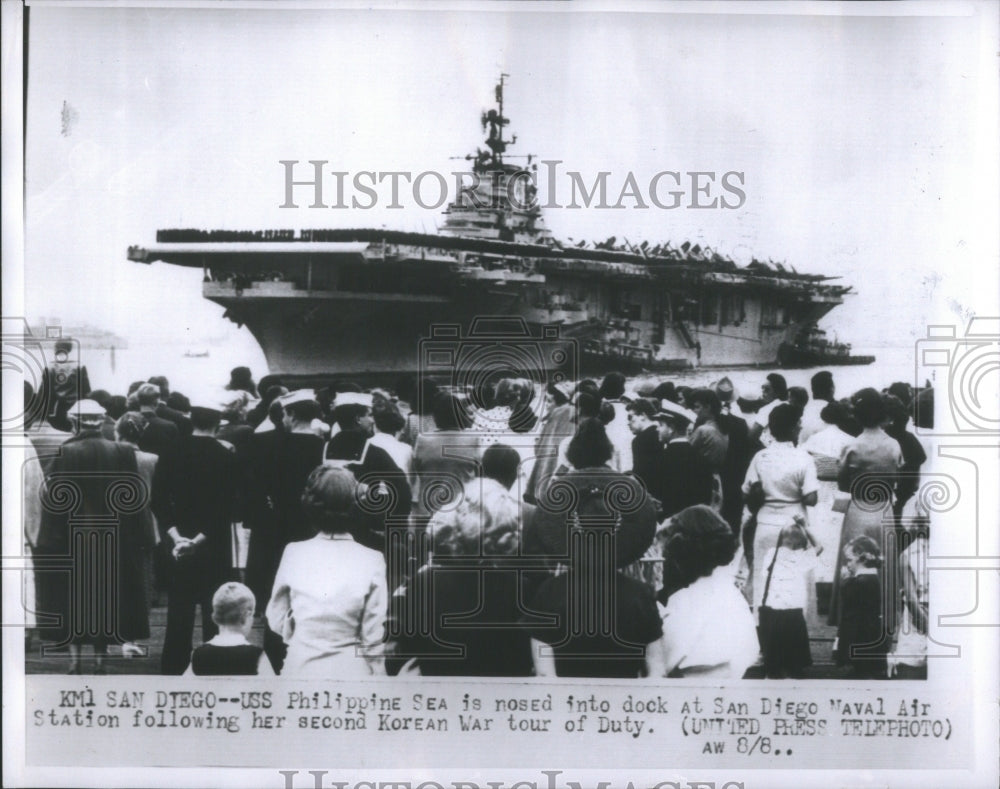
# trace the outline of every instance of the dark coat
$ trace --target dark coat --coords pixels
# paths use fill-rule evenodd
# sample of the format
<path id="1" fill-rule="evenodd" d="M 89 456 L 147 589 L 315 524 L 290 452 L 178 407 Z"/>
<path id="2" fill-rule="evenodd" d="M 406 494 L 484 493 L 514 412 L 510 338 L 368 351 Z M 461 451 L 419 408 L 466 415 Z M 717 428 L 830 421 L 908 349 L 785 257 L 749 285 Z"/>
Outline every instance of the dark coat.
<path id="1" fill-rule="evenodd" d="M 656 425 L 651 425 L 636 435 L 632 442 L 633 467 L 632 472 L 645 486 L 650 495 L 659 500 L 662 496 L 662 467 L 663 447 L 660 441 Z"/>
<path id="2" fill-rule="evenodd" d="M 228 578 L 232 567 L 230 527 L 237 510 L 238 480 L 236 455 L 211 436 L 191 435 L 181 440 L 174 465 L 167 475 L 165 512 L 160 517 L 160 527 L 164 537 L 170 527 L 175 527 L 181 536 L 190 539 L 202 533 L 207 539 L 194 553 L 177 561 L 174 572 L 182 572 L 189 583 L 204 589 L 214 589 Z"/>
<path id="3" fill-rule="evenodd" d="M 662 505 L 662 516 L 668 517 L 696 504 L 711 504 L 713 480 L 711 471 L 707 464 L 687 440 L 673 440 L 664 447 L 662 465 L 662 488 L 663 492 Z"/>
<path id="4" fill-rule="evenodd" d="M 97 430 L 84 432 L 67 440 L 51 464 L 43 492 L 41 525 L 34 557 L 60 564 L 62 568 L 38 569 L 38 608 L 41 639 L 58 643 L 91 643 L 105 645 L 149 637 L 148 610 L 143 579 L 142 552 L 149 538 L 140 516 L 152 495 L 139 473 L 133 448 L 104 439 Z M 51 627 L 44 624 L 47 616 L 58 617 Z"/>
<path id="5" fill-rule="evenodd" d="M 161 402 L 156 409 L 156 416 L 167 421 L 171 422 L 177 426 L 180 436 L 183 437 L 191 435 L 193 428 L 191 420 L 181 412 L 169 407 Z"/>
<path id="6" fill-rule="evenodd" d="M 141 450 L 156 454 L 163 461 L 170 463 L 176 454 L 180 440 L 180 433 L 178 427 L 172 422 L 148 412 L 142 412 L 146 422 L 146 427 L 139 439 L 138 445 Z"/>

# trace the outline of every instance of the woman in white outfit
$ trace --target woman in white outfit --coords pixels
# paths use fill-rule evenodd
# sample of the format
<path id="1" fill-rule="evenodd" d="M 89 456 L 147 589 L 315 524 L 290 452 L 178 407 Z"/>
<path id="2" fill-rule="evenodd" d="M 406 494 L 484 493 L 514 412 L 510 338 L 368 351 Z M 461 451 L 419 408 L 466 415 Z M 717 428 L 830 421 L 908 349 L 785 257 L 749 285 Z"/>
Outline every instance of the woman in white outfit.
<path id="1" fill-rule="evenodd" d="M 288 648 L 281 675 L 294 677 L 359 678 L 384 673 L 383 644 L 388 602 L 385 561 L 382 553 L 356 543 L 348 531 L 360 515 L 355 505 L 357 484 L 351 472 L 341 468 L 324 466 L 314 470 L 308 479 L 303 496 L 303 506 L 309 520 L 319 533 L 311 539 L 287 544 L 278 569 L 266 615 L 270 629 L 281 635 Z"/>

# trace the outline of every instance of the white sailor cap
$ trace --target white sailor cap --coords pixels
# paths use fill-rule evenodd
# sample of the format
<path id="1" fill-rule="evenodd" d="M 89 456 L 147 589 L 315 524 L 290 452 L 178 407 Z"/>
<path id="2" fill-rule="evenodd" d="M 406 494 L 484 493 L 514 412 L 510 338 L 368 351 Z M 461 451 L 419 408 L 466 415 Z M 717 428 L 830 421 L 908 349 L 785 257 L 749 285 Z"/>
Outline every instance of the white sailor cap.
<path id="1" fill-rule="evenodd" d="M 362 405 L 371 408 L 373 403 L 373 398 L 370 393 L 348 392 L 341 392 L 336 395 L 333 405 L 334 408 L 347 405 Z"/>
<path id="2" fill-rule="evenodd" d="M 276 399 L 284 406 L 288 406 L 304 402 L 317 402 L 314 389 L 298 389 Z"/>
<path id="3" fill-rule="evenodd" d="M 667 399 L 660 400 L 660 410 L 655 416 L 656 419 L 668 419 L 672 420 L 681 419 L 693 424 L 698 416 L 691 411 Z"/>

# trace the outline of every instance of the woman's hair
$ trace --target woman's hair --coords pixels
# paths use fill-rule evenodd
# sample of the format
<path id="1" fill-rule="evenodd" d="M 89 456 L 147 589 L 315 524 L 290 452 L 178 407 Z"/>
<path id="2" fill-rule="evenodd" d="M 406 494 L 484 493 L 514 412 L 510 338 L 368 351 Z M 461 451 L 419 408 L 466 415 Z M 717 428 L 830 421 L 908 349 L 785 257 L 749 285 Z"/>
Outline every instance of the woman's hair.
<path id="1" fill-rule="evenodd" d="M 603 422 L 596 418 L 586 418 L 581 421 L 574 436 L 570 441 L 567 450 L 567 459 L 576 469 L 599 467 L 609 462 L 613 456 L 613 447 L 606 433 Z"/>
<path id="2" fill-rule="evenodd" d="M 496 481 L 509 490 L 517 479 L 519 467 L 521 462 L 519 453 L 514 449 L 506 444 L 496 443 L 487 448 L 482 457 L 482 476 Z"/>
<path id="3" fill-rule="evenodd" d="M 838 401 L 831 401 L 820 411 L 820 418 L 824 423 L 834 425 L 843 430 L 843 426 L 846 424 L 850 414 L 848 407 Z"/>
<path id="4" fill-rule="evenodd" d="M 356 505 L 357 484 L 352 473 L 345 468 L 329 466 L 319 466 L 310 473 L 301 500 L 307 520 L 317 531 L 328 534 L 347 532 L 355 524 L 359 511 Z"/>
<path id="5" fill-rule="evenodd" d="M 602 381 L 600 387 L 599 392 L 602 398 L 612 400 L 619 398 L 624 394 L 626 381 L 625 376 L 619 372 L 611 372 L 606 375 Z"/>
<path id="6" fill-rule="evenodd" d="M 383 433 L 394 435 L 404 428 L 406 423 L 397 406 L 393 403 L 389 402 L 385 402 L 377 406 L 373 406 L 372 412 L 376 428 Z"/>
<path id="7" fill-rule="evenodd" d="M 675 515 L 666 533 L 666 539 L 663 551 L 664 562 L 663 573 L 664 587 L 670 593 L 685 588 L 699 578 L 710 575 L 716 567 L 728 565 L 734 558 L 737 547 L 737 541 L 730 526 L 707 505 L 697 505 L 688 508 Z"/>
<path id="8" fill-rule="evenodd" d="M 137 444 L 147 426 L 147 422 L 143 416 L 134 412 L 127 412 L 120 417 L 115 424 L 115 433 L 119 440 Z"/>
<path id="9" fill-rule="evenodd" d="M 882 566 L 883 562 L 883 558 L 881 550 L 877 543 L 870 537 L 862 535 L 854 539 L 845 546 L 845 552 L 850 552 L 862 566 L 870 568 L 878 568 Z"/>
<path id="10" fill-rule="evenodd" d="M 505 378 L 498 383 L 495 394 L 495 405 L 515 407 L 525 405 L 531 402 L 534 394 L 534 387 L 529 380 L 522 378 Z"/>
<path id="11" fill-rule="evenodd" d="M 881 394 L 873 388 L 864 388 L 853 395 L 852 402 L 854 415 L 859 424 L 864 428 L 871 428 L 878 427 L 884 420 L 886 416 L 886 408 Z"/>
<path id="12" fill-rule="evenodd" d="M 248 617 L 252 617 L 256 605 L 254 593 L 244 584 L 236 582 L 228 582 L 219 587 L 214 594 L 212 600 L 212 620 L 219 626 L 233 626 L 242 624 Z"/>
<path id="13" fill-rule="evenodd" d="M 787 403 L 783 403 L 773 408 L 768 417 L 768 426 L 774 439 L 778 441 L 790 441 L 794 439 L 796 427 L 801 417 L 800 411 L 794 406 Z"/>
<path id="14" fill-rule="evenodd" d="M 439 392 L 436 396 L 433 403 L 432 412 L 436 427 L 440 430 L 464 430 L 472 427 L 472 421 L 464 402 L 455 395 L 447 392 Z"/>
<path id="15" fill-rule="evenodd" d="M 495 480 L 484 478 L 478 478 L 467 483 L 461 503 L 453 510 L 437 513 L 429 524 L 434 554 L 444 556 L 509 556 L 516 553 L 520 541 L 519 528 L 520 509 L 517 501 L 503 485 Z"/>
<path id="16" fill-rule="evenodd" d="M 590 391 L 581 391 L 577 394 L 576 401 L 576 405 L 578 417 L 581 420 L 599 417 L 601 408 L 602 401 L 598 395 Z"/>
<path id="17" fill-rule="evenodd" d="M 792 550 L 800 550 L 805 549 L 808 545 L 808 540 L 804 531 L 798 524 L 793 523 L 784 527 L 780 532 L 778 544 L 786 547 Z"/>
<path id="18" fill-rule="evenodd" d="M 883 402 L 892 427 L 897 430 L 902 431 L 905 427 L 910 417 L 910 413 L 909 409 L 899 397 L 891 394 L 887 394 L 883 396 Z"/>

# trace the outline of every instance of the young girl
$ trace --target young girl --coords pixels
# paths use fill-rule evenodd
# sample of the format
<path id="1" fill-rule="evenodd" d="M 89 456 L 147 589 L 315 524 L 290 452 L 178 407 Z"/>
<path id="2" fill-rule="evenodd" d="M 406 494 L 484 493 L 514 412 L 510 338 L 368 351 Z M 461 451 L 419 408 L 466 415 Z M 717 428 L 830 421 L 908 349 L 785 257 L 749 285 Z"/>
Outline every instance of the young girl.
<path id="1" fill-rule="evenodd" d="M 823 549 L 816 543 L 800 515 L 792 523 L 781 530 L 776 547 L 767 552 L 763 558 L 764 578 L 764 590 L 759 619 L 759 633 L 767 679 L 801 678 L 806 667 L 812 664 L 809 639 L 804 616 L 807 599 L 808 581 L 817 564 L 816 559 Z M 815 550 L 809 550 L 811 542 Z"/>
<path id="2" fill-rule="evenodd" d="M 841 602 L 842 610 L 835 655 L 838 665 L 851 665 L 855 677 L 865 679 L 885 678 L 889 646 L 883 609 L 882 581 L 879 570 L 883 563 L 881 548 L 869 536 L 859 536 L 846 545 L 843 552 L 844 576 L 841 588 Z"/>
<path id="3" fill-rule="evenodd" d="M 255 604 L 255 596 L 248 587 L 240 583 L 230 582 L 223 585 L 214 593 L 212 618 L 219 628 L 219 634 L 206 643 L 194 649 L 186 675 L 245 675 L 274 676 L 274 671 L 262 648 L 253 645 L 246 639 L 252 629 Z"/>

